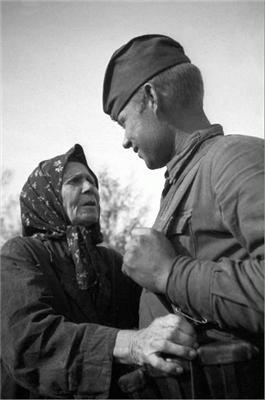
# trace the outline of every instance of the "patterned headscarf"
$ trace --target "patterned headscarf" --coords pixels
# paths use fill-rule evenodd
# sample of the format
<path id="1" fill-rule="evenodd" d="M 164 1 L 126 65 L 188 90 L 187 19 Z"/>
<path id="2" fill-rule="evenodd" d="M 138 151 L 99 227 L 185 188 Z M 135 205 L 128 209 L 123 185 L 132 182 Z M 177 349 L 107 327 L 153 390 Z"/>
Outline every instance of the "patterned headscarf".
<path id="1" fill-rule="evenodd" d="M 98 182 L 97 178 L 93 172 L 88 166 L 82 147 L 77 143 L 74 147 L 64 154 L 58 156 L 48 160 L 42 161 L 38 166 L 31 174 L 22 189 L 20 196 L 22 227 L 23 236 L 31 236 L 38 237 L 43 240 L 50 239 L 66 239 L 69 251 L 72 256 L 75 265 L 77 281 L 80 289 L 85 290 L 93 284 L 95 279 L 95 267 L 89 255 L 97 243 L 103 242 L 99 222 L 88 228 L 77 225 L 72 225 L 64 209 L 62 199 L 61 192 L 64 170 L 67 163 L 71 161 L 75 161 L 84 164 L 92 175 L 98 188 Z"/>

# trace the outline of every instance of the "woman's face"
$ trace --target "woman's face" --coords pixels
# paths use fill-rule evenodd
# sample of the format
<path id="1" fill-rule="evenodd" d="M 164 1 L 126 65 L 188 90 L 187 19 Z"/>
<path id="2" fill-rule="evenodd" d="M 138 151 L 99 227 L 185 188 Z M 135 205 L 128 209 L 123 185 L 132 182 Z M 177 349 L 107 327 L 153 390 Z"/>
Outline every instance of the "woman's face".
<path id="1" fill-rule="evenodd" d="M 90 226 L 98 222 L 99 218 L 99 196 L 95 181 L 93 177 L 86 167 L 86 166 L 78 162 L 68 162 L 64 171 L 62 187 L 61 191 L 64 209 L 72 225 L 79 225 Z"/>

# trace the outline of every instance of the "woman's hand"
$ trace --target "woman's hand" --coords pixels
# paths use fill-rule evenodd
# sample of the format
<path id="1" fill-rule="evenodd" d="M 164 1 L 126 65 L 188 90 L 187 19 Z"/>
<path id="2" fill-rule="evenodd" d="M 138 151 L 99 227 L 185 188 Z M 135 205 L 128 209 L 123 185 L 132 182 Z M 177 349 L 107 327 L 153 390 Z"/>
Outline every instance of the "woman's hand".
<path id="1" fill-rule="evenodd" d="M 196 357 L 196 335 L 193 327 L 186 319 L 170 313 L 169 315 L 155 319 L 147 328 L 137 331 L 121 331 L 118 333 L 114 350 L 114 356 L 118 362 L 130 364 L 136 364 L 154 368 L 160 372 L 177 374 L 181 373 L 186 369 L 187 361 Z"/>

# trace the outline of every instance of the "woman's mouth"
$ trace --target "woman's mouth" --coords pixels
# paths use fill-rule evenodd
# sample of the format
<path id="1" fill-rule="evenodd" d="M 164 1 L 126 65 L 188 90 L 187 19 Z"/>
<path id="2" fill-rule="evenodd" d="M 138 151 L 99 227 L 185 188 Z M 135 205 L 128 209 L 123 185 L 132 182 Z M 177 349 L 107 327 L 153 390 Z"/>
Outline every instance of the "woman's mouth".
<path id="1" fill-rule="evenodd" d="M 82 202 L 81 206 L 96 206 L 97 204 L 96 200 L 94 199 L 90 199 L 92 200 L 88 200 L 84 202 Z"/>

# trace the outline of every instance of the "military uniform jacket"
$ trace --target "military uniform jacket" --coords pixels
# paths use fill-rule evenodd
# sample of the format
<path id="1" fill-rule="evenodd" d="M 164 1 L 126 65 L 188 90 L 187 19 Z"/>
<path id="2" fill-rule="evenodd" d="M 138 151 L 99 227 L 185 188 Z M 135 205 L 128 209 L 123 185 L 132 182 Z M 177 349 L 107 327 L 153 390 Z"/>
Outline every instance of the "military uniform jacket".
<path id="1" fill-rule="evenodd" d="M 72 259 L 66 253 L 66 244 L 55 240 L 44 243 L 38 239 L 28 238 L 15 238 L 6 243 L 2 250 L 2 307 L 1 311 L 2 357 L 2 398 L 105 398 L 118 396 L 114 385 L 113 350 L 118 329 L 136 327 L 137 323 L 139 291 L 135 284 L 121 273 L 122 257 L 115 252 L 102 246 L 97 246 L 98 270 L 100 277 L 98 286 L 84 291 L 78 288 Z"/>
<path id="2" fill-rule="evenodd" d="M 189 141 L 168 164 L 166 185 L 162 196 L 160 210 L 153 228 L 164 232 L 175 247 L 177 255 L 167 284 L 167 296 L 170 302 L 189 315 L 200 320 L 205 319 L 217 323 L 220 328 L 257 343 L 263 334 L 264 244 L 263 232 L 264 224 L 264 210 L 263 197 L 264 189 L 263 140 L 257 138 L 238 135 L 224 135 L 221 125 L 212 125 L 209 129 L 196 132 L 192 134 Z M 140 325 L 145 326 L 156 316 L 160 314 L 158 302 L 154 295 L 145 291 L 142 296 L 140 310 Z M 151 308 L 154 303 L 158 311 Z"/>

